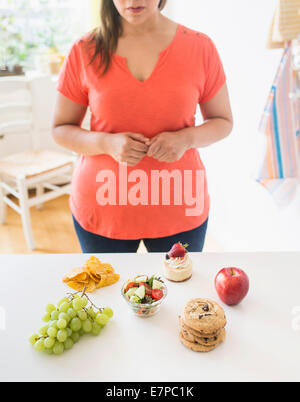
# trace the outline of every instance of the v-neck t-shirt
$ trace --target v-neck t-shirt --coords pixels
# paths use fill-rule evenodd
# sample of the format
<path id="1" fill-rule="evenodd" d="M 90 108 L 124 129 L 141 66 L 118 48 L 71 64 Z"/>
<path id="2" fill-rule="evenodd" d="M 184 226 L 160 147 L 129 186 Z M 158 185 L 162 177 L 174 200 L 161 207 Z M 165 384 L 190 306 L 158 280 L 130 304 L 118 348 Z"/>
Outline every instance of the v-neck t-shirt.
<path id="1" fill-rule="evenodd" d="M 108 72 L 102 77 L 98 68 L 100 57 L 88 66 L 93 52 L 85 50 L 88 34 L 74 42 L 65 60 L 59 76 L 57 90 L 72 101 L 90 108 L 91 115 L 90 130 L 113 134 L 124 132 L 142 133 L 146 137 L 151 138 L 163 132 L 178 132 L 182 129 L 195 126 L 195 116 L 197 105 L 207 102 L 214 97 L 226 81 L 224 69 L 218 52 L 212 39 L 205 34 L 178 24 L 175 36 L 170 44 L 160 53 L 156 64 L 150 76 L 143 82 L 134 77 L 129 70 L 126 58 L 112 53 L 111 63 Z M 210 204 L 205 169 L 197 149 L 193 148 L 186 151 L 179 160 L 171 163 L 161 162 L 146 155 L 136 166 L 127 166 L 118 162 L 108 154 L 89 156 L 81 155 L 73 173 L 71 194 L 69 199 L 71 211 L 78 223 L 86 230 L 109 238 L 120 239 L 135 239 L 165 237 L 193 229 L 205 222 L 208 217 Z"/>

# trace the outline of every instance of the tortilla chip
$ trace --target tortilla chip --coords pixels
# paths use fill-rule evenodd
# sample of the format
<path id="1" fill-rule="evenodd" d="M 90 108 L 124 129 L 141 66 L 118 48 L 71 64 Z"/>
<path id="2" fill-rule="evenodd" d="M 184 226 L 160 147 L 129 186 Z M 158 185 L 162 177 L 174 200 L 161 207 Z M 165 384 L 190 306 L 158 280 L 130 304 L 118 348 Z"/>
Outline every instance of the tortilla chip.
<path id="1" fill-rule="evenodd" d="M 89 274 L 91 279 L 92 279 L 97 283 L 101 280 L 101 276 L 96 276 L 92 273 Z"/>
<path id="2" fill-rule="evenodd" d="M 89 275 L 88 272 L 85 271 L 85 268 L 81 267 L 79 268 L 75 268 L 71 270 L 70 271 L 67 275 L 64 276 L 63 281 L 66 282 L 71 280 L 72 281 L 83 281 L 88 280 Z"/>
<path id="3" fill-rule="evenodd" d="M 113 273 L 114 273 L 114 268 L 110 265 L 112 264 L 106 263 L 102 263 L 101 266 L 101 270 L 104 270 L 102 271 L 108 274 Z"/>
<path id="4" fill-rule="evenodd" d="M 109 274 L 103 274 L 101 277 L 101 281 L 98 283 L 97 288 L 99 288 L 111 285 L 115 283 L 119 280 L 120 276 L 119 274 L 111 273 Z"/>
<path id="5" fill-rule="evenodd" d="M 78 291 L 82 291 L 85 287 L 87 292 L 93 292 L 97 288 L 111 285 L 119 280 L 120 275 L 115 273 L 114 269 L 111 264 L 107 263 L 102 263 L 96 256 L 91 256 L 85 263 L 84 267 L 76 268 L 72 269 L 68 274 L 63 277 L 63 281 L 72 288 Z"/>
<path id="6" fill-rule="evenodd" d="M 83 291 L 83 290 L 87 285 L 85 283 L 73 281 L 69 281 L 68 283 L 67 281 L 67 285 L 73 289 L 77 291 Z"/>
<path id="7" fill-rule="evenodd" d="M 98 275 L 98 271 L 100 266 L 101 266 L 101 262 L 96 257 L 92 257 L 85 263 L 85 267 L 89 274 L 93 274 L 96 277 L 101 276 L 101 272 L 100 271 Z"/>
<path id="8" fill-rule="evenodd" d="M 90 279 L 90 280 L 86 288 L 86 292 L 90 293 L 94 291 L 96 288 L 96 284 L 94 280 Z"/>
<path id="9" fill-rule="evenodd" d="M 102 263 L 98 260 L 99 261 L 89 261 L 91 260 L 87 261 L 86 266 L 90 274 L 92 274 L 100 280 L 102 272 L 103 273 L 114 273 L 114 268 L 108 263 Z"/>

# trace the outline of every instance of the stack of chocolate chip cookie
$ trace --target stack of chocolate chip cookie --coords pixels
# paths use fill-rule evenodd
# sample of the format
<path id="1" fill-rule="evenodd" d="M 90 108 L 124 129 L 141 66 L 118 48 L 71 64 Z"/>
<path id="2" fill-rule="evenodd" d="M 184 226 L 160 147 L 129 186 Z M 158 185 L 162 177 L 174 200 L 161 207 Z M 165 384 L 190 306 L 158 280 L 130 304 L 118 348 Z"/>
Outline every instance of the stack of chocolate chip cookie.
<path id="1" fill-rule="evenodd" d="M 180 323 L 180 340 L 185 346 L 194 351 L 201 352 L 207 352 L 216 348 L 220 343 L 224 341 L 226 332 L 225 333 L 226 317 L 223 308 L 213 301 L 208 299 L 195 298 L 189 301 L 184 308 L 182 315 L 179 317 Z"/>

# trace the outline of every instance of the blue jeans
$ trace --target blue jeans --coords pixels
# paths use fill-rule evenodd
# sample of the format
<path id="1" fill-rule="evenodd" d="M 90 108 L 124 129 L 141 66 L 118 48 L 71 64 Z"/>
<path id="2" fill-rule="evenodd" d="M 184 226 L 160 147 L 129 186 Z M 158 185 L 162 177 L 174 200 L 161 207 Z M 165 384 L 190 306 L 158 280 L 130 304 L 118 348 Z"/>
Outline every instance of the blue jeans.
<path id="1" fill-rule="evenodd" d="M 74 225 L 81 247 L 83 253 L 135 253 L 139 246 L 141 239 L 135 240 L 125 240 L 113 239 L 89 232 L 82 228 L 72 214 Z M 156 238 L 147 238 L 143 239 L 145 246 L 149 252 L 168 252 L 175 243 L 180 241 L 182 244 L 189 243 L 187 250 L 191 252 L 201 252 L 203 248 L 207 229 L 208 218 L 203 224 L 196 228 L 189 231 L 182 232 L 171 236 Z"/>

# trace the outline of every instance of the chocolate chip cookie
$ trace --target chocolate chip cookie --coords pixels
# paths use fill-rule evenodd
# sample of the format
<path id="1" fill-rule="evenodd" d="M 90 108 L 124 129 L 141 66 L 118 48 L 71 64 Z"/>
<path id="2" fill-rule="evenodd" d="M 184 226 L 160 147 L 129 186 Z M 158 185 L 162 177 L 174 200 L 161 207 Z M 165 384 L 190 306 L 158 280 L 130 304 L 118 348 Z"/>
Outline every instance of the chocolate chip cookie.
<path id="1" fill-rule="evenodd" d="M 191 343 L 198 344 L 204 346 L 209 346 L 207 347 L 213 346 L 215 347 L 225 339 L 225 334 L 226 332 L 224 328 L 221 330 L 218 336 L 208 337 L 200 337 L 193 335 L 185 329 L 181 328 L 181 334 L 183 338 L 187 341 Z"/>
<path id="2" fill-rule="evenodd" d="M 206 346 L 199 344 L 190 342 L 185 339 L 182 333 L 180 333 L 179 338 L 180 336 L 180 340 L 184 346 L 185 346 L 193 351 L 198 352 L 208 352 L 214 350 L 218 344 L 216 345 L 210 346 Z M 220 343 L 223 341 L 221 340 L 219 343 Z"/>
<path id="3" fill-rule="evenodd" d="M 179 320 L 180 326 L 181 328 L 186 330 L 193 335 L 199 337 L 212 337 L 217 336 L 220 334 L 221 330 L 220 328 L 219 330 L 212 332 L 198 331 L 186 325 L 186 324 L 184 321 L 183 317 L 179 316 Z"/>
<path id="4" fill-rule="evenodd" d="M 184 309 L 182 317 L 185 324 L 192 329 L 200 332 L 204 332 L 208 334 L 213 333 L 225 327 L 226 321 L 225 313 L 222 307 L 217 303 L 209 299 L 196 298 L 190 300 L 186 305 Z"/>

